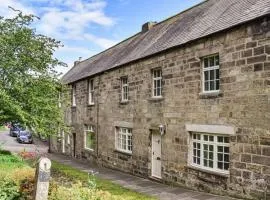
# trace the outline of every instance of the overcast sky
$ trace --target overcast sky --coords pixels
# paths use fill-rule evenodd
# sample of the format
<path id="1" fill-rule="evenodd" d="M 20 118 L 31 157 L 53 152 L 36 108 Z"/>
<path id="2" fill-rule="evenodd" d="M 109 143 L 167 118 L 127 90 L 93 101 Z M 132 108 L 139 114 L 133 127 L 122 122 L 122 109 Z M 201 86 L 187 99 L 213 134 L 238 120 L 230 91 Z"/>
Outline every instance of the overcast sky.
<path id="1" fill-rule="evenodd" d="M 72 67 L 74 61 L 81 57 L 85 59 L 98 53 L 127 38 L 140 31 L 142 24 L 148 21 L 161 21 L 202 1 L 203 0 L 0 0 L 0 15 L 6 17 L 10 16 L 11 12 L 8 6 L 21 10 L 26 13 L 30 13 L 40 17 L 40 20 L 36 22 L 35 26 L 38 32 L 55 38 L 63 43 L 64 47 L 58 50 L 55 55 L 58 58 L 69 65 L 69 68 L 59 68 L 58 70 L 62 72 L 67 72 L 70 67 Z"/>

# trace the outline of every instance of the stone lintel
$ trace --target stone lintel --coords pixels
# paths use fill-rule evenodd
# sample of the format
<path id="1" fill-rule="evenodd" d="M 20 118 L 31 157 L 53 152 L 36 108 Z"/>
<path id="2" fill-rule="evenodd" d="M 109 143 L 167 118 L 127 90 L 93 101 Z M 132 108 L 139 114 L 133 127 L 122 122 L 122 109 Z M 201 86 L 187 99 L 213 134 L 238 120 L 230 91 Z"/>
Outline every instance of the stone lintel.
<path id="1" fill-rule="evenodd" d="M 185 126 L 187 131 L 194 132 L 214 133 L 218 134 L 235 135 L 235 127 L 231 126 L 219 125 L 209 125 L 191 124 L 186 124 Z"/>

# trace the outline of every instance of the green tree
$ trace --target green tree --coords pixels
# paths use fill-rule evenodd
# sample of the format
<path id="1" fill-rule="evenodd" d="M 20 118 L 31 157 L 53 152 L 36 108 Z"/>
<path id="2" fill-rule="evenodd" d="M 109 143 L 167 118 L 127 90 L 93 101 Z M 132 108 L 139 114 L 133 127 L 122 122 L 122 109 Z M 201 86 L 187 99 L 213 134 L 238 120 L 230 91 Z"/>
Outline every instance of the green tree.
<path id="1" fill-rule="evenodd" d="M 26 125 L 34 129 L 36 133 L 48 135 L 56 132 L 60 126 L 64 126 L 63 121 L 63 114 L 61 109 L 58 105 L 59 97 L 59 92 L 64 88 L 59 79 L 59 74 L 55 71 L 56 66 L 65 65 L 53 56 L 54 51 L 58 48 L 62 46 L 60 42 L 46 36 L 37 33 L 32 26 L 33 22 L 39 19 L 33 15 L 24 15 L 22 12 L 13 10 L 18 14 L 13 18 L 8 18 L 0 17 L 0 123 L 11 121 L 17 121 Z"/>

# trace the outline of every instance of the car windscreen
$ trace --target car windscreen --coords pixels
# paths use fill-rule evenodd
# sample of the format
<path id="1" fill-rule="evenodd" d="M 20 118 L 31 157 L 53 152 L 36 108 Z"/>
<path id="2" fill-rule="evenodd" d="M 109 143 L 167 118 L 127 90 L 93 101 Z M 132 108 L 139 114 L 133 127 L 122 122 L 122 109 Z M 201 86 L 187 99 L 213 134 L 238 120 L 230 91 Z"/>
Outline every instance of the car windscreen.
<path id="1" fill-rule="evenodd" d="M 19 131 L 24 131 L 25 129 L 26 128 L 19 125 L 15 125 L 14 128 L 14 130 Z"/>
<path id="2" fill-rule="evenodd" d="M 26 136 L 31 135 L 27 132 L 20 132 L 20 136 Z"/>

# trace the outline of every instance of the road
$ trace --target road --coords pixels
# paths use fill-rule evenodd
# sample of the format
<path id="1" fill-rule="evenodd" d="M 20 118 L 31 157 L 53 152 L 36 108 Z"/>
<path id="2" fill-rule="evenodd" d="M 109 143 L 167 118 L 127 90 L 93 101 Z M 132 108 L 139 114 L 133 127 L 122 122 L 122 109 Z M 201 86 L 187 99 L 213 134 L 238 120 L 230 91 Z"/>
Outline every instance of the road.
<path id="1" fill-rule="evenodd" d="M 0 131 L 0 148 L 11 151 L 11 152 L 18 153 L 24 151 L 31 152 L 35 152 L 38 154 L 42 154 L 42 155 L 48 152 L 48 146 L 47 144 L 36 139 L 34 139 L 34 143 L 32 144 L 21 144 L 16 141 L 16 137 L 12 137 L 9 135 L 9 131 Z"/>

